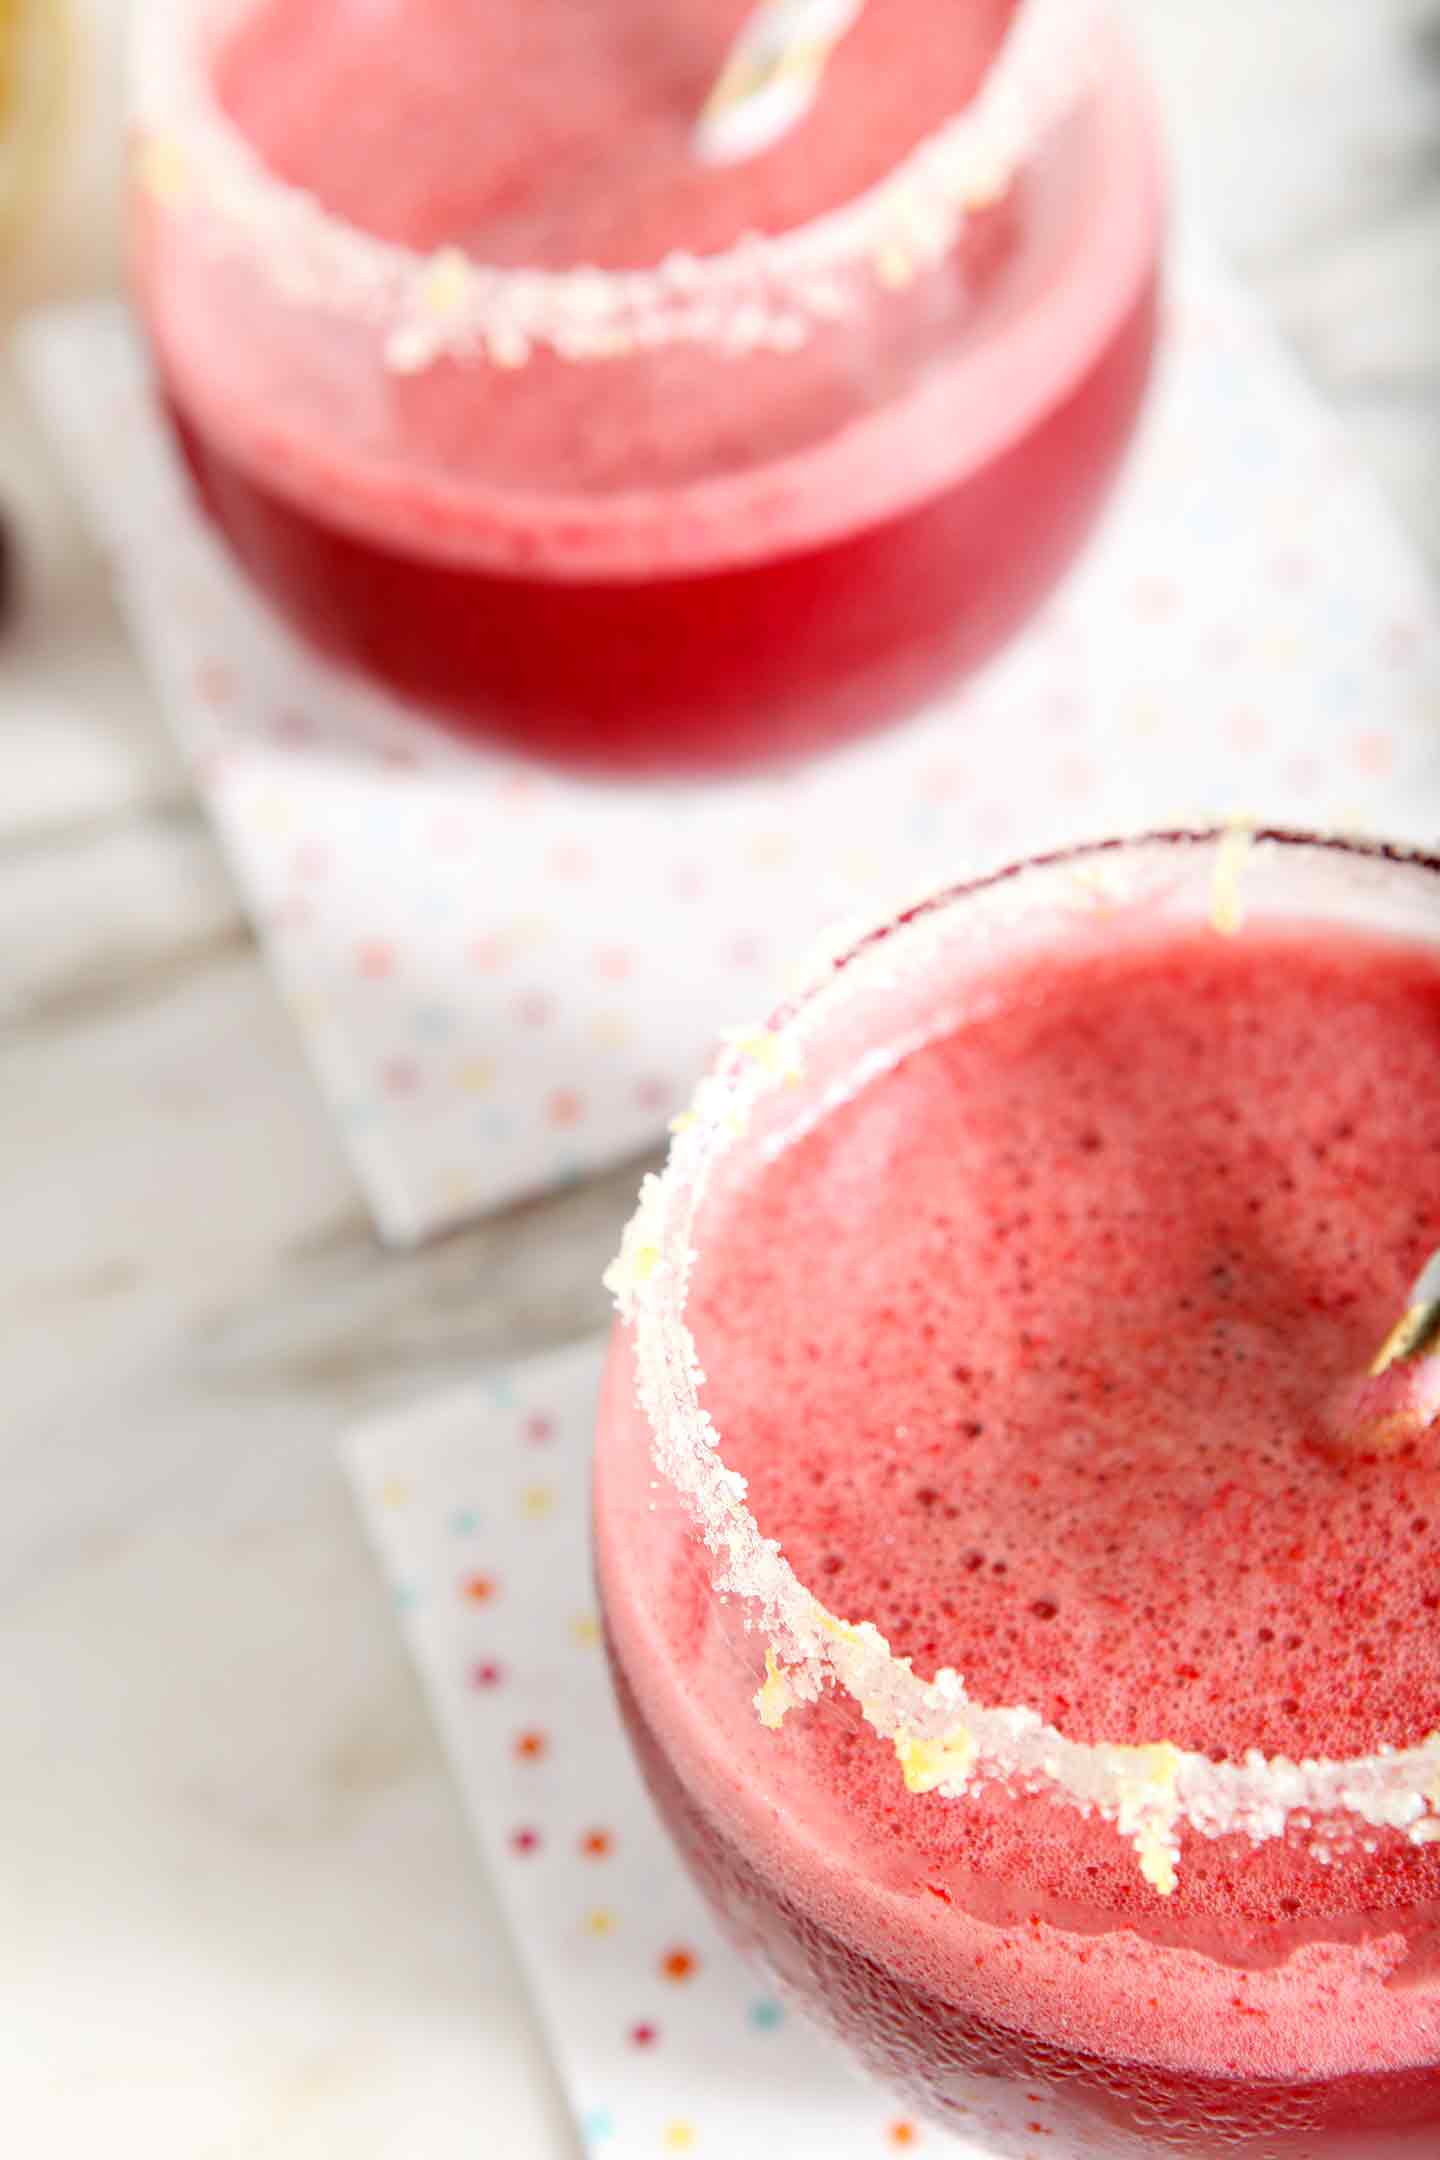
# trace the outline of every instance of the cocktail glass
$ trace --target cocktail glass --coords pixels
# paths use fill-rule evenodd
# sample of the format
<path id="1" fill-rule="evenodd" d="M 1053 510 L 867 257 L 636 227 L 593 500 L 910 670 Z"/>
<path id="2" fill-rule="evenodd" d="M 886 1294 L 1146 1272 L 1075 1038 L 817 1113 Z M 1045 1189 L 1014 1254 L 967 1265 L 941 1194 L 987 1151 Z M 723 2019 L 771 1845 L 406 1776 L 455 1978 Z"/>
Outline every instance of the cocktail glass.
<path id="1" fill-rule="evenodd" d="M 752 1515 L 708 1410 L 687 1301 L 714 1223 L 784 1149 L 919 1047 L 950 1032 L 981 985 L 1042 955 L 1103 956 L 1127 935 L 1295 922 L 1440 950 L 1440 862 L 1366 844 L 1278 832 L 1168 833 L 1053 855 L 931 897 L 821 954 L 766 1026 L 732 1038 L 676 1135 L 666 1170 L 648 1181 L 611 1277 L 622 1308 L 603 1392 L 596 1459 L 595 1546 L 614 1682 L 639 1762 L 670 1833 L 725 1925 L 812 2011 L 910 2099 L 998 2154 L 1118 2160 L 1162 2152 L 1294 2160 L 1416 2160 L 1440 2148 L 1440 1734 L 1404 1733 L 1366 1756 L 1337 1761 L 1171 1746 L 1163 1733 L 1081 1743 L 1028 1707 L 973 1700 L 960 1677 L 893 1654 L 866 1614 L 844 1608 L 842 1574 L 804 1582 Z M 805 1445 L 776 1401 L 774 1447 Z M 881 1801 L 855 1808 L 856 1779 Z"/>
<path id="2" fill-rule="evenodd" d="M 850 198 L 825 199 L 804 221 L 691 247 L 673 146 L 646 202 L 654 232 L 616 241 L 606 262 L 488 260 L 484 208 L 460 198 L 447 224 L 429 188 L 412 245 L 400 211 L 383 234 L 326 206 L 325 137 L 307 147 L 304 187 L 268 163 L 242 122 L 281 69 L 293 112 L 317 17 L 301 0 L 141 0 L 135 47 L 134 285 L 165 401 L 201 500 L 248 573 L 292 623 L 326 652 L 461 728 L 544 758 L 601 771 L 683 771 L 793 758 L 907 712 L 993 652 L 1043 598 L 1090 528 L 1133 425 L 1154 342 L 1160 203 L 1152 113 L 1124 39 L 1074 0 L 985 0 L 995 46 L 977 93 Z M 450 0 L 380 11 L 334 0 L 332 61 L 353 14 L 373 71 L 362 102 L 383 111 L 389 72 L 374 23 L 393 27 L 392 71 L 418 66 Z M 846 102 L 858 159 L 869 128 L 863 16 L 820 90 Z M 436 67 L 437 140 L 466 99 L 466 140 L 481 143 L 498 88 Z M 712 175 L 706 215 L 762 175 L 764 161 Z M 709 0 L 704 68 L 718 61 L 737 0 Z M 417 154 L 414 131 L 389 153 L 400 186 Z M 655 7 L 651 46 L 680 19 Z M 632 36 L 642 0 L 625 0 Z"/>

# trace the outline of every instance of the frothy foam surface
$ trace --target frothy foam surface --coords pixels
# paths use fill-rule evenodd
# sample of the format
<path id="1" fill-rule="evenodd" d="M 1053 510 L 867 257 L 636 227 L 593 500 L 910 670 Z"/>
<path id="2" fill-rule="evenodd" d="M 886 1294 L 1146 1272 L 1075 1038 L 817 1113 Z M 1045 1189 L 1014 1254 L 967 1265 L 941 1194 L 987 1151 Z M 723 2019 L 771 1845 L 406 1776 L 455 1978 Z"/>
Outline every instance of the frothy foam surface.
<path id="1" fill-rule="evenodd" d="M 1232 945 L 1209 935 L 1076 968 L 1052 962 L 1007 985 L 998 1011 L 914 1055 L 783 1155 L 708 1238 L 692 1310 L 709 1404 L 759 1523 L 834 1610 L 870 1619 L 925 1672 L 950 1663 L 983 1701 L 1028 1703 L 1077 1739 L 1171 1740 L 1188 1749 L 1348 1756 L 1420 1739 L 1440 1723 L 1440 1451 L 1355 1463 L 1317 1445 L 1325 1400 L 1368 1361 L 1440 1231 L 1440 1136 L 1418 1112 L 1440 1086 L 1440 970 L 1431 956 L 1367 943 L 1250 938 Z"/>
<path id="2" fill-rule="evenodd" d="M 857 26 L 834 50 L 817 106 L 768 153 L 733 167 L 705 166 L 693 152 L 694 125 L 752 0 L 533 0 L 477 7 L 469 0 L 342 0 L 261 0 L 224 50 L 216 77 L 222 103 L 278 175 L 309 190 L 333 213 L 387 240 L 424 249 L 457 244 L 499 265 L 638 267 L 677 247 L 701 253 L 726 247 L 746 231 L 785 231 L 861 193 L 970 100 L 1000 45 L 1017 0 L 868 0 Z"/>

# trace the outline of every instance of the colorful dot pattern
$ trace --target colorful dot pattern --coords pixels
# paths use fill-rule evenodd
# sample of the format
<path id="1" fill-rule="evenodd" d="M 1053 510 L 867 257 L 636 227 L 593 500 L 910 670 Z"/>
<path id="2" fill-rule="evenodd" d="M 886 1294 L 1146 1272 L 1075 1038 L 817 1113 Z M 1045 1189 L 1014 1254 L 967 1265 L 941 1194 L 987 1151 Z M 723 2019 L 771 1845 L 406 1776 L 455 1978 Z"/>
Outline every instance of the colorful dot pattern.
<path id="1" fill-rule="evenodd" d="M 122 314 L 53 328 L 34 372 L 77 493 L 125 570 L 120 591 L 246 893 L 383 1233 L 400 1243 L 633 1153 L 657 1138 L 688 1093 L 720 1026 L 762 1006 L 778 969 L 828 920 L 1020 853 L 1107 831 L 1245 811 L 1431 841 L 1440 824 L 1440 633 L 1433 598 L 1332 422 L 1224 273 L 1183 248 L 1172 265 L 1163 364 L 1138 445 L 1101 532 L 1057 598 L 994 667 L 910 726 L 780 777 L 667 791 L 661 817 L 652 790 L 586 786 L 459 743 L 303 652 L 254 598 L 198 523 L 146 396 L 144 367 Z"/>
<path id="2" fill-rule="evenodd" d="M 584 1342 L 361 1433 L 349 1451 L 358 1497 L 386 1574 L 419 1592 L 404 1620 L 544 2030 L 550 2035 L 585 2153 L 607 2160 L 750 2160 L 882 2160 L 903 2150 L 932 2160 L 962 2160 L 977 2148 L 916 2121 L 861 2074 L 724 1941 L 661 1830 L 633 1763 L 600 1667 L 587 1538 L 588 1457 L 603 1346 Z M 553 1505 L 538 1514 L 523 1506 L 541 1451 Z M 1043 2107 L 1030 2093 L 1018 2102 L 1028 2123 Z M 402 1483 L 408 1497 L 397 1507 L 386 1497 Z M 476 2139 L 486 2146 L 482 2099 Z"/>

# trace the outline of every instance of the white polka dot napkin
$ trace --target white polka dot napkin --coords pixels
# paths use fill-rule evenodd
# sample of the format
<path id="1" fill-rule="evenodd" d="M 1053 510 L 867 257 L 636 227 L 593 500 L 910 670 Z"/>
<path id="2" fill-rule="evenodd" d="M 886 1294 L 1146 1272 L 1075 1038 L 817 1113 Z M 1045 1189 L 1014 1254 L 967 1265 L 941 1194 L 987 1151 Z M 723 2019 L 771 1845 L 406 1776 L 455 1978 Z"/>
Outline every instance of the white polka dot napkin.
<path id="1" fill-rule="evenodd" d="M 832 2040 L 816 2032 L 725 1944 L 673 1853 L 632 1762 L 604 1671 L 588 1551 L 589 1458 L 603 1345 L 592 1340 L 493 1374 L 476 1386 L 359 1430 L 346 1446 L 354 1487 L 576 2119 L 584 2150 L 596 2160 L 884 2160 L 965 2160 L 973 2145 L 923 2124 L 856 2071 Z"/>
<path id="2" fill-rule="evenodd" d="M 151 404 L 140 346 L 124 310 L 104 305 L 40 318 L 24 334 L 21 357 L 86 510 L 114 560 L 123 600 L 312 1056 L 383 1235 L 408 1242 L 502 1201 L 617 1160 L 655 1138 L 699 1071 L 719 1026 L 761 1012 L 776 969 L 832 916 L 1032 850 L 1156 822 L 1240 812 L 1433 840 L 1440 831 L 1440 625 L 1425 582 L 1330 419 L 1226 274 L 1189 246 L 1177 250 L 1159 380 L 1117 499 L 1083 563 L 1027 634 L 981 677 L 911 725 L 782 777 L 659 790 L 582 784 L 461 745 L 303 652 L 244 585 L 194 510 Z"/>

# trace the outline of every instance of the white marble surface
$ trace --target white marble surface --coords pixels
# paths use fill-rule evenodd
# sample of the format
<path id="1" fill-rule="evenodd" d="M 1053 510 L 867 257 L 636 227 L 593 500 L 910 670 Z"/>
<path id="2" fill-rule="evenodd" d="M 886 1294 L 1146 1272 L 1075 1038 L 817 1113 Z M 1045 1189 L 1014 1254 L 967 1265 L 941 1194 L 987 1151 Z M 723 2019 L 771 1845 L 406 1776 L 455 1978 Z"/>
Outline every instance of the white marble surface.
<path id="1" fill-rule="evenodd" d="M 336 1428 L 367 1407 L 418 1397 L 488 1360 L 578 1332 L 602 1317 L 597 1275 L 634 1182 L 633 1170 L 495 1220 L 415 1256 L 380 1251 L 86 549 L 23 418 L 0 388 L 0 498 L 24 509 L 26 608 L 0 645 L 0 1170 L 7 1232 L 0 1253 L 5 1505 L 0 1517 L 0 1927 L 0 2075 L 10 2150 L 49 2156 L 275 2160 L 570 2160 L 574 2146 L 331 1453 Z M 1165 92 L 1181 173 L 1321 384 L 1343 408 L 1417 541 L 1440 565 L 1440 4 L 1423 0 L 1130 0 Z M 32 251 L 27 290 L 87 282 L 113 255 L 110 221 L 77 219 L 72 198 L 53 246 Z"/>

